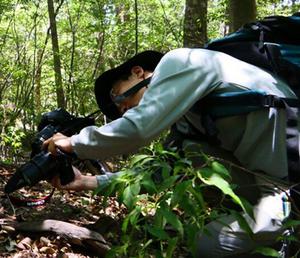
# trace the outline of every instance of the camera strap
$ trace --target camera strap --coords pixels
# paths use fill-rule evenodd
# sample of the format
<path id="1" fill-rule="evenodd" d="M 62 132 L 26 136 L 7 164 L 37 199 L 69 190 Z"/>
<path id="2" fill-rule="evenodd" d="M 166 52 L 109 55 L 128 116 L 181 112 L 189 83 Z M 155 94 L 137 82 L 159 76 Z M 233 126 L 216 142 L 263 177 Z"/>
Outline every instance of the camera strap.
<path id="1" fill-rule="evenodd" d="M 10 194 L 7 194 L 7 196 L 12 204 L 21 207 L 32 207 L 41 206 L 47 203 L 51 198 L 52 197 L 55 190 L 55 188 L 53 188 L 50 193 L 46 196 L 39 198 L 28 198 L 23 196 L 21 197 L 17 197 Z"/>

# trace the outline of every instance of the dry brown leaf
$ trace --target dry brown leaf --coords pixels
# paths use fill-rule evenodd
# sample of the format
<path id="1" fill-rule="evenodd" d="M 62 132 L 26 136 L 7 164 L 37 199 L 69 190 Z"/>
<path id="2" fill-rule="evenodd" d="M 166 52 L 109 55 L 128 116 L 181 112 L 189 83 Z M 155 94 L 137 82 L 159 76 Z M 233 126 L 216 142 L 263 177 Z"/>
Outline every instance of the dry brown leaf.
<path id="1" fill-rule="evenodd" d="M 41 247 L 39 251 L 42 253 L 49 254 L 54 254 L 56 252 L 54 248 L 46 246 L 42 247 Z"/>
<path id="2" fill-rule="evenodd" d="M 8 233 L 15 232 L 15 228 L 11 226 L 6 225 L 2 225 L 2 230 L 6 231 Z"/>
<path id="3" fill-rule="evenodd" d="M 48 246 L 51 244 L 51 240 L 50 240 L 47 238 L 43 236 L 41 238 L 40 236 L 40 241 L 43 245 Z"/>
<path id="4" fill-rule="evenodd" d="M 21 250 L 27 250 L 31 249 L 31 246 L 32 242 L 31 238 L 27 237 L 26 237 L 20 241 L 16 246 Z"/>

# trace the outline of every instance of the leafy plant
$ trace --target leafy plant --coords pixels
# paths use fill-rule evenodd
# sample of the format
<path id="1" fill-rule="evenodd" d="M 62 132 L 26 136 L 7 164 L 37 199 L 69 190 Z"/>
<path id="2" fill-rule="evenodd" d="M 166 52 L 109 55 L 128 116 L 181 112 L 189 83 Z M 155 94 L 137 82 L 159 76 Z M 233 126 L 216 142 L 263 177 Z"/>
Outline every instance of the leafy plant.
<path id="1" fill-rule="evenodd" d="M 97 189 L 96 193 L 100 192 L 106 196 L 116 193 L 120 202 L 126 205 L 128 212 L 123 221 L 121 238 L 119 245 L 112 248 L 109 257 L 123 256 L 130 257 L 148 257 L 152 255 L 156 257 L 174 257 L 174 254 L 187 251 L 193 253 L 196 236 L 199 232 L 203 232 L 203 227 L 205 223 L 216 218 L 222 213 L 231 211 L 223 206 L 223 200 L 229 199 L 236 203 L 240 208 L 246 211 L 244 203 L 234 192 L 230 182 L 230 174 L 223 165 L 200 153 L 181 153 L 175 150 L 165 150 L 159 143 L 155 143 L 142 154 L 136 155 L 131 159 L 128 166 L 123 172 L 122 176 L 116 179 L 104 188 Z M 220 195 L 219 202 L 213 204 L 205 194 L 208 191 L 213 191 Z M 194 168 L 191 160 L 197 156 L 205 161 L 202 167 Z M 242 226 L 251 234 L 251 231 L 242 216 L 238 216 Z"/>
<path id="2" fill-rule="evenodd" d="M 0 141 L 0 146 L 2 153 L 2 155 L 8 162 L 15 161 L 12 159 L 17 157 L 15 156 L 21 153 L 22 149 L 22 140 L 25 136 L 25 134 L 22 130 L 18 129 L 17 130 L 15 126 L 8 126 L 5 131 L 1 134 Z M 11 160 L 8 159 L 11 158 Z"/>

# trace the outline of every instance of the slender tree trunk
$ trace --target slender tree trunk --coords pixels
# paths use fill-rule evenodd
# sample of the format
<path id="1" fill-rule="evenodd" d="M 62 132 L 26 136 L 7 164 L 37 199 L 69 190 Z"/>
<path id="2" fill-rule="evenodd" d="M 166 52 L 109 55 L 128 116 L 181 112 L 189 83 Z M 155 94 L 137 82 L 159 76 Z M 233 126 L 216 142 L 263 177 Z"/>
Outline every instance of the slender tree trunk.
<path id="1" fill-rule="evenodd" d="M 206 43 L 207 39 L 207 0 L 186 0 L 185 18 L 184 25 L 184 47 L 198 47 L 202 46 Z"/>
<path id="2" fill-rule="evenodd" d="M 60 107 L 65 108 L 66 106 L 63 87 L 62 84 L 61 66 L 59 50 L 58 38 L 56 25 L 56 21 L 55 17 L 53 0 L 48 0 L 48 10 L 50 23 L 51 35 L 52 43 L 53 57 L 55 76 L 55 82 L 57 99 L 57 103 L 58 107 Z"/>
<path id="3" fill-rule="evenodd" d="M 255 20 L 256 18 L 257 9 L 256 4 L 256 0 L 242 0 L 244 1 L 238 0 L 230 0 L 229 3 L 229 14 L 230 26 L 229 31 L 232 32 L 237 30 L 238 29 L 244 24 Z"/>
<path id="4" fill-rule="evenodd" d="M 34 100 L 35 104 L 36 114 L 38 114 L 38 116 L 41 112 L 41 82 L 42 66 L 41 64 L 42 60 L 42 56 L 43 50 L 39 49 L 37 53 L 37 59 L 38 63 L 35 74 L 35 93 L 34 97 L 35 101 Z"/>

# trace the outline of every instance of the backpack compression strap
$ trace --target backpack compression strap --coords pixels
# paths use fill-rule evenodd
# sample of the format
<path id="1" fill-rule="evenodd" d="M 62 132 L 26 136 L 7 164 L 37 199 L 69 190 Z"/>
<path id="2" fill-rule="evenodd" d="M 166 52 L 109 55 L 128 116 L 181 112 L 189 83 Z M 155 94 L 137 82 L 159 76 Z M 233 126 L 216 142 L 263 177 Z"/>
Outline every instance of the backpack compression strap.
<path id="1" fill-rule="evenodd" d="M 283 98 L 273 95 L 269 95 L 259 91 L 255 91 L 249 90 L 250 91 L 232 92 L 228 92 L 226 93 L 209 95 L 198 101 L 191 109 L 191 111 L 197 114 L 201 114 L 201 122 L 207 136 L 212 139 L 217 137 L 218 131 L 215 125 L 215 119 L 239 115 L 247 114 L 254 111 L 260 110 L 264 108 L 285 108 L 283 109 L 293 108 L 300 109 L 300 101 L 297 99 L 287 98 Z"/>
<path id="2" fill-rule="evenodd" d="M 268 95 L 262 92 L 249 90 L 250 91 L 236 92 L 225 93 L 214 95 L 209 95 L 198 102 L 193 109 L 193 110 L 197 109 L 201 114 L 208 114 L 214 119 L 231 116 L 244 114 L 265 108 L 286 108 L 287 106 L 296 108 L 300 108 L 300 101 L 297 99 L 287 98 L 283 98 L 273 95 Z"/>

